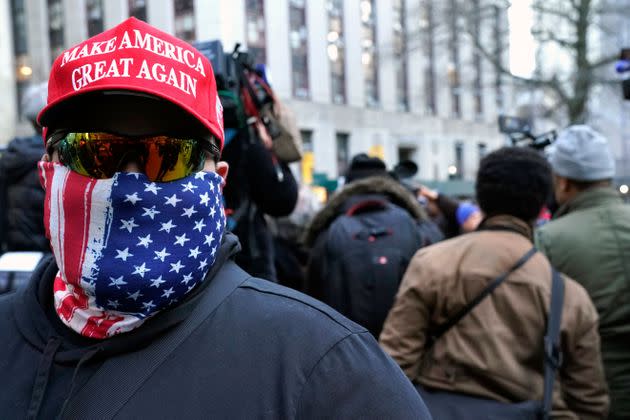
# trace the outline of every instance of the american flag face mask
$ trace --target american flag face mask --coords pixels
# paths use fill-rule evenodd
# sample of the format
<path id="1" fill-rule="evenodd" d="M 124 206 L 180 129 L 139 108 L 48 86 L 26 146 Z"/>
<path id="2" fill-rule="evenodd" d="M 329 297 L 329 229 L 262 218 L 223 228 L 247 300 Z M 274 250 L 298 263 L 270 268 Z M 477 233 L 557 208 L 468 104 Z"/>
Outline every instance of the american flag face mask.
<path id="1" fill-rule="evenodd" d="M 111 179 L 96 179 L 77 174 L 59 163 L 39 162 L 41 181 L 46 191 L 45 210 L 45 226 L 59 270 L 54 282 L 54 306 L 62 322 L 78 333 L 93 338 L 104 338 L 137 328 L 147 318 L 176 303 L 201 282 L 214 263 L 225 227 L 225 218 L 221 191 L 224 181 L 218 174 L 210 172 L 198 172 L 175 181 L 162 183 L 152 182 L 142 173 L 116 173 Z"/>

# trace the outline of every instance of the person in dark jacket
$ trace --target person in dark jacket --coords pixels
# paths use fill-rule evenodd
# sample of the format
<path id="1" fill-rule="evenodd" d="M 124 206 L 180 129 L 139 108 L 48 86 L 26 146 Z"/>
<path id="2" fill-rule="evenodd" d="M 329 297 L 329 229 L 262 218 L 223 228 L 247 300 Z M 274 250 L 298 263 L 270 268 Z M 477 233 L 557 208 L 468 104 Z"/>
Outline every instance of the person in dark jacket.
<path id="1" fill-rule="evenodd" d="M 268 148 L 245 127 L 237 130 L 235 137 L 225 147 L 223 158 L 232 168 L 230 179 L 224 190 L 226 206 L 232 212 L 229 218 L 229 228 L 241 239 L 243 248 L 236 258 L 236 262 L 248 272 L 255 276 L 277 282 L 277 275 L 274 262 L 275 258 L 275 248 L 272 235 L 264 216 L 280 217 L 289 215 L 295 207 L 298 197 L 298 185 L 288 165 L 278 160 Z"/>
<path id="2" fill-rule="evenodd" d="M 12 140 L 0 157 L 0 194 L 3 204 L 0 209 L 0 252 L 23 251 L 35 251 L 50 252 L 48 241 L 45 235 L 43 220 L 43 212 L 44 192 L 38 177 L 37 163 L 45 152 L 41 138 L 42 131 L 36 120 L 37 115 L 46 103 L 47 83 L 29 86 L 21 100 L 24 115 L 32 124 L 36 134 L 29 137 L 19 137 Z"/>
<path id="3" fill-rule="evenodd" d="M 53 62 L 47 107 L 38 116 L 46 130 L 47 152 L 39 166 L 45 191 L 45 224 L 55 256 L 40 266 L 25 289 L 0 297 L 0 371 L 4 392 L 0 393 L 0 417 L 36 419 L 311 418 L 364 418 L 431 419 L 421 399 L 398 367 L 380 349 L 368 332 L 324 305 L 301 294 L 246 274 L 232 261 L 240 248 L 236 237 L 226 231 L 221 191 L 229 167 L 217 159 L 223 144 L 222 116 L 210 63 L 190 45 L 133 17 L 65 52 Z"/>
<path id="4" fill-rule="evenodd" d="M 321 300 L 365 327 L 377 337 L 389 310 L 407 265 L 416 251 L 422 247 L 439 241 L 442 237 L 437 227 L 430 221 L 413 195 L 387 172 L 385 163 L 378 158 L 360 154 L 352 159 L 346 178 L 347 183 L 312 220 L 305 236 L 306 246 L 312 248 L 306 274 L 305 291 L 310 295 Z"/>

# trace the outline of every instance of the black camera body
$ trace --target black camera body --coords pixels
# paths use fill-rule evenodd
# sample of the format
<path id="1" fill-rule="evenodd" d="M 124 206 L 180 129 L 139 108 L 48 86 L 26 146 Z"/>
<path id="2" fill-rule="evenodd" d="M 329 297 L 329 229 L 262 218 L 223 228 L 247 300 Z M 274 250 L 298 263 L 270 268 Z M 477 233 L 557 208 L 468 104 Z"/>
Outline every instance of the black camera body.
<path id="1" fill-rule="evenodd" d="M 504 134 L 508 135 L 513 145 L 523 144 L 528 147 L 538 150 L 543 150 L 554 142 L 557 136 L 556 130 L 554 130 L 537 135 L 533 135 L 531 132 L 531 122 L 522 118 L 501 115 L 498 119 L 499 131 Z"/>

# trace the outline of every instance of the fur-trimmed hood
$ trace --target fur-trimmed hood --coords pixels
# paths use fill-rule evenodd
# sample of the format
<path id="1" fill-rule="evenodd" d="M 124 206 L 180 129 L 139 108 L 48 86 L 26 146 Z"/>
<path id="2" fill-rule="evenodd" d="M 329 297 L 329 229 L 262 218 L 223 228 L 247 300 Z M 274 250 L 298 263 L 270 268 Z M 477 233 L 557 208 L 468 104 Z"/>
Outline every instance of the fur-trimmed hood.
<path id="1" fill-rule="evenodd" d="M 314 217 L 310 223 L 306 231 L 303 242 L 308 246 L 312 245 L 319 234 L 328 227 L 337 216 L 342 212 L 347 201 L 352 197 L 362 195 L 369 195 L 378 194 L 386 196 L 390 202 L 406 210 L 415 219 L 419 221 L 429 220 L 425 211 L 408 190 L 395 180 L 384 176 L 373 176 L 358 180 L 353 182 L 345 186 L 338 192 L 333 195 L 328 202 Z"/>

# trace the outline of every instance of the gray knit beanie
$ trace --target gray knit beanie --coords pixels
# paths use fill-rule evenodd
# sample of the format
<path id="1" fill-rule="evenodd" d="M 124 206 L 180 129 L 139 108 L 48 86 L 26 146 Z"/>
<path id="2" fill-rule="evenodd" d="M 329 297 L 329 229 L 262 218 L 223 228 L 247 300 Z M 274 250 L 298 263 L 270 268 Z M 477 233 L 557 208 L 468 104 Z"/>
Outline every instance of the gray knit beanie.
<path id="1" fill-rule="evenodd" d="M 550 163 L 555 173 L 560 176 L 578 181 L 595 181 L 613 178 L 615 171 L 615 163 L 607 139 L 587 125 L 572 125 L 560 132 L 550 156 Z"/>
<path id="2" fill-rule="evenodd" d="M 28 87 L 22 96 L 21 101 L 21 105 L 24 116 L 31 121 L 35 121 L 39 112 L 46 106 L 48 93 L 47 82 L 36 84 Z"/>

